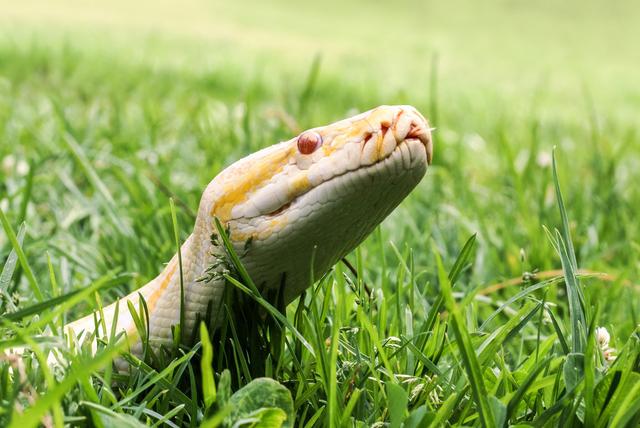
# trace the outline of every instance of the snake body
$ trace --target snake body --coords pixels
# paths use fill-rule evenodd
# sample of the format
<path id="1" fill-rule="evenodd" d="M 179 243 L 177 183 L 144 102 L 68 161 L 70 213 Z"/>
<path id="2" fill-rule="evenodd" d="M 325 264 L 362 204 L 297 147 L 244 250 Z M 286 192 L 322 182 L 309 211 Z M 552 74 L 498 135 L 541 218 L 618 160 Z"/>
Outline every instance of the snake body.
<path id="1" fill-rule="evenodd" d="M 155 347 L 172 342 L 172 326 L 180 323 L 181 275 L 184 289 L 184 319 L 186 331 L 193 331 L 196 323 L 211 307 L 214 318 L 220 310 L 226 280 L 219 274 L 223 267 L 216 264 L 225 253 L 218 240 L 214 217 L 218 218 L 228 232 L 229 238 L 252 280 L 263 293 L 277 289 L 282 290 L 285 305 L 290 302 L 354 248 L 405 198 L 424 176 L 432 155 L 432 144 L 429 126 L 423 116 L 412 106 L 381 106 L 362 114 L 325 126 L 311 129 L 291 139 L 256 152 L 226 168 L 209 183 L 202 195 L 193 231 L 181 247 L 181 269 L 178 256 L 174 256 L 159 275 L 144 286 L 120 300 L 115 332 L 136 338 L 134 319 L 127 309 L 127 300 L 138 309 L 140 297 L 144 298 L 149 314 L 149 343 Z M 96 329 L 96 318 L 102 318 L 107 326 L 112 326 L 116 310 L 115 303 L 98 312 L 65 325 L 65 332 L 70 336 L 92 335 Z M 140 341 L 133 340 L 132 352 L 140 351 Z"/>

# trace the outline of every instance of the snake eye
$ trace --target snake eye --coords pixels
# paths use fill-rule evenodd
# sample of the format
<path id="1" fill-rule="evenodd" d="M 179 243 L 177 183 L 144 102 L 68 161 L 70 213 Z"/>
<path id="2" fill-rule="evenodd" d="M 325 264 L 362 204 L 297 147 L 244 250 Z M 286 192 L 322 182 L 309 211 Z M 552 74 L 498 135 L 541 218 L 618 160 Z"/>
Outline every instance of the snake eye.
<path id="1" fill-rule="evenodd" d="M 298 137 L 297 142 L 297 146 L 300 153 L 306 155 L 313 153 L 316 150 L 322 145 L 322 137 L 317 132 L 309 131 L 303 133 Z"/>

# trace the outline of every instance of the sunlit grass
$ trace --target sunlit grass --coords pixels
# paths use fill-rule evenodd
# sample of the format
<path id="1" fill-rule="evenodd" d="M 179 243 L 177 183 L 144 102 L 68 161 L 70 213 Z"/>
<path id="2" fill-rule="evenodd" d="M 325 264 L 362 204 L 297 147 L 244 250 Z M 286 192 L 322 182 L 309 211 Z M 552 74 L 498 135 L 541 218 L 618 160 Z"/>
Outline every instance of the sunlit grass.
<path id="1" fill-rule="evenodd" d="M 235 414 L 230 405 L 249 391 L 285 392 L 276 384 L 252 386 L 237 395 L 231 395 L 258 377 L 270 376 L 290 391 L 297 426 L 367 426 L 386 421 L 393 426 L 464 425 L 547 424 L 632 426 L 640 421 L 638 309 L 639 230 L 636 214 L 640 204 L 637 123 L 603 109 L 585 93 L 569 116 L 555 116 L 546 109 L 544 84 L 535 95 L 518 93 L 511 98 L 476 92 L 453 100 L 436 75 L 424 89 L 391 93 L 341 81 L 337 72 L 314 67 L 285 83 L 285 75 L 246 77 L 237 64 L 206 71 L 183 67 L 156 68 L 113 56 L 92 55 L 84 49 L 44 49 L 35 44 L 28 47 L 0 46 L 0 201 L 2 228 L 0 235 L 0 349 L 35 341 L 36 355 L 0 362 L 0 423 L 33 426 L 44 418 L 46 423 L 105 426 L 124 425 L 214 426 Z M 129 356 L 130 374 L 110 370 L 115 343 L 101 343 L 94 359 L 87 348 L 66 356 L 70 368 L 44 369 L 38 362 L 63 341 L 44 333 L 100 304 L 108 303 L 152 279 L 175 252 L 177 242 L 188 236 L 202 189 L 225 165 L 264 146 L 289 138 L 301 129 L 335 120 L 379 104 L 410 102 L 435 121 L 435 161 L 423 182 L 365 243 L 347 258 L 354 271 L 343 263 L 286 309 L 266 305 L 241 275 L 228 287 L 251 308 L 241 315 L 232 307 L 228 325 L 192 349 L 170 349 L 169 360 L 155 366 Z M 593 333 L 597 326 L 607 326 L 618 358 L 608 362 Z M 287 409 L 258 411 L 253 417 L 281 418 Z M 554 181 L 551 147 L 557 146 L 559 180 Z M 259 327 L 241 322 L 259 312 Z M 579 268 L 608 275 L 585 275 Z"/>

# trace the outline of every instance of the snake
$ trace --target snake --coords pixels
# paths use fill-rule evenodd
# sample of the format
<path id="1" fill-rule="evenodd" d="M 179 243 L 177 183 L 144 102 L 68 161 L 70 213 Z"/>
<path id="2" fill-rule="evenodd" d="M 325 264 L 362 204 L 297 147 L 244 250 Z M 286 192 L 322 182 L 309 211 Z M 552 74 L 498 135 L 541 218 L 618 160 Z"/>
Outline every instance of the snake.
<path id="1" fill-rule="evenodd" d="M 132 338 L 130 352 L 141 354 L 141 347 L 133 312 L 126 310 L 129 303 L 139 309 L 143 298 L 148 318 L 147 342 L 154 349 L 173 343 L 172 328 L 180 323 L 186 324 L 180 328 L 191 331 L 206 314 L 220 319 L 224 289 L 229 286 L 224 274 L 226 254 L 215 219 L 222 225 L 246 272 L 263 294 L 276 290 L 282 291 L 279 297 L 286 306 L 361 243 L 400 203 L 420 182 L 432 160 L 433 146 L 430 127 L 422 114 L 411 105 L 389 106 L 384 105 L 335 123 L 306 130 L 291 139 L 260 150 L 228 166 L 207 185 L 201 197 L 192 233 L 181 245 L 179 251 L 156 277 L 137 290 L 100 310 L 65 325 L 64 334 L 77 339 L 95 337 L 99 321 Z"/>

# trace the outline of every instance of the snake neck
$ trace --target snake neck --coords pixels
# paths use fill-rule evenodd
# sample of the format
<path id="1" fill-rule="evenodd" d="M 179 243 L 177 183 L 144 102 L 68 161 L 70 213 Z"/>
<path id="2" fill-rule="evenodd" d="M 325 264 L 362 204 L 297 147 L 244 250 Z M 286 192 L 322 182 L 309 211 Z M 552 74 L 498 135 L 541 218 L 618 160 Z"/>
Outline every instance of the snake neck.
<path id="1" fill-rule="evenodd" d="M 181 246 L 179 252 L 174 255 L 159 275 L 140 288 L 96 313 L 97 318 L 92 314 L 65 325 L 65 332 L 70 336 L 86 337 L 90 334 L 109 336 L 111 328 L 115 325 L 115 334 L 125 332 L 132 345 L 132 351 L 141 350 L 139 333 L 129 308 L 129 302 L 133 305 L 142 321 L 148 318 L 148 336 L 150 343 L 158 345 L 169 344 L 173 341 L 173 327 L 183 320 L 185 325 L 181 326 L 183 342 L 189 344 L 199 320 L 205 320 L 206 316 L 214 318 L 218 317 L 218 312 L 224 289 L 224 279 L 215 273 L 224 267 L 219 266 L 212 269 L 216 261 L 225 251 L 211 239 L 215 228 L 207 209 L 211 204 L 211 193 L 208 187 L 202 197 L 193 231 Z M 96 319 L 105 321 L 96 324 Z M 146 314 L 140 312 L 146 307 Z"/>
<path id="2" fill-rule="evenodd" d="M 150 315 L 149 337 L 153 341 L 164 343 L 172 340 L 171 327 L 184 320 L 185 325 L 181 327 L 183 341 L 189 344 L 199 321 L 210 323 L 217 318 L 225 284 L 223 273 L 226 265 L 219 262 L 225 253 L 216 236 L 213 220 L 209 213 L 209 208 L 214 202 L 210 184 L 202 196 L 193 232 L 180 247 L 180 253 L 174 256 L 160 275 L 143 287 L 144 294 L 148 295 L 147 304 Z"/>

